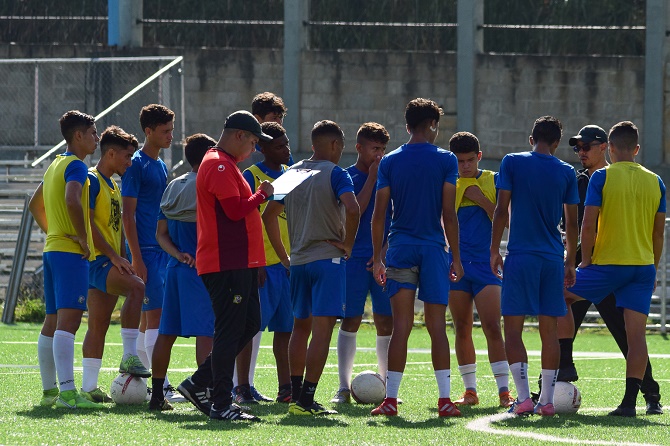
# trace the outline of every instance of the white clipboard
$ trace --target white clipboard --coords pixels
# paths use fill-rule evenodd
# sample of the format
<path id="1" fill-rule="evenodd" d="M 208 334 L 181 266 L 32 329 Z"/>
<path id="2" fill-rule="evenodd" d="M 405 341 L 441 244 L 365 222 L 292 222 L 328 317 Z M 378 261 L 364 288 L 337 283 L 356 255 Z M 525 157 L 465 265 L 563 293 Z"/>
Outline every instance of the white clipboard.
<path id="1" fill-rule="evenodd" d="M 321 170 L 309 169 L 303 169 L 298 168 L 294 169 L 289 169 L 272 183 L 274 190 L 274 194 L 269 198 L 272 200 L 282 200 L 293 190 L 309 178 L 319 173 Z"/>

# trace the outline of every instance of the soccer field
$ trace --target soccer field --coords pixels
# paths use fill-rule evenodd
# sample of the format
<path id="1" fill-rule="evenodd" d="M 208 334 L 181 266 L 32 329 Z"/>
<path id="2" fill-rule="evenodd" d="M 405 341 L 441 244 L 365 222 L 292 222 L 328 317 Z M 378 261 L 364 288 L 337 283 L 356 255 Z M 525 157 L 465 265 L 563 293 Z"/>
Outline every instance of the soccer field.
<path id="1" fill-rule="evenodd" d="M 36 342 L 40 326 L 33 324 L 18 324 L 13 326 L 0 325 L 0 444 L 143 444 L 147 445 L 196 444 L 340 444 L 371 445 L 444 444 L 463 445 L 532 443 L 537 444 L 670 444 L 670 410 L 660 416 L 645 416 L 643 396 L 638 397 L 638 418 L 630 419 L 606 416 L 606 412 L 617 406 L 623 393 L 625 363 L 614 342 L 606 332 L 580 333 L 575 344 L 575 358 L 580 377 L 577 385 L 582 394 L 582 407 L 576 415 L 561 415 L 551 418 L 507 418 L 497 404 L 496 386 L 486 357 L 484 336 L 477 327 L 474 334 L 478 357 L 478 389 L 481 405 L 463 409 L 463 418 L 438 419 L 437 414 L 437 388 L 430 361 L 430 342 L 426 329 L 416 328 L 411 337 L 407 366 L 400 390 L 400 396 L 404 401 L 396 418 L 371 417 L 368 413 L 374 406 L 354 404 L 339 406 L 340 414 L 325 418 L 288 416 L 286 404 L 272 403 L 253 405 L 252 412 L 263 419 L 262 423 L 211 422 L 189 403 L 177 403 L 173 411 L 160 413 L 148 412 L 148 406 L 110 406 L 100 411 L 74 411 L 37 407 L 42 392 L 37 364 Z M 667 401 L 670 384 L 670 341 L 657 333 L 647 337 L 655 377 L 661 384 L 662 404 Z M 266 333 L 263 338 L 255 382 L 257 388 L 267 395 L 275 394 L 277 385 L 271 349 L 272 336 Z M 194 342 L 180 338 L 174 347 L 169 376 L 175 386 L 195 368 Z M 110 329 L 99 383 L 106 391 L 117 373 L 118 361 L 122 352 L 118 325 L 113 325 Z M 364 325 L 360 330 L 354 374 L 375 367 L 374 328 Z M 326 405 L 338 387 L 334 333 L 327 367 L 317 390 L 316 399 Z M 539 336 L 534 330 L 523 334 L 528 350 L 531 377 L 540 375 Z M 79 387 L 81 383 L 81 344 L 86 328 L 83 324 L 77 336 L 75 351 L 75 378 Z M 461 379 L 457 372 L 452 375 L 452 397 L 458 397 L 464 391 Z M 452 350 L 452 370 L 456 371 L 455 356 Z M 453 328 L 448 328 L 449 339 L 453 342 Z"/>

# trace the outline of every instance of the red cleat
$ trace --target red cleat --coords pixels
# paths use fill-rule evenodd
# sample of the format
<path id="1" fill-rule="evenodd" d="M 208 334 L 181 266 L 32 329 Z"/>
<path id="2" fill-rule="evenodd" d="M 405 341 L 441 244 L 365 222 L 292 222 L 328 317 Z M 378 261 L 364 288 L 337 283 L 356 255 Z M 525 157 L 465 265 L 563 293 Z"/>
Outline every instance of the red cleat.
<path id="1" fill-rule="evenodd" d="M 387 396 L 379 406 L 371 411 L 371 415 L 376 415 L 397 416 L 398 414 L 398 405 L 397 398 L 388 398 Z"/>
<path id="2" fill-rule="evenodd" d="M 438 412 L 440 417 L 458 417 L 462 415 L 460 411 L 449 398 L 439 398 L 438 403 Z"/>

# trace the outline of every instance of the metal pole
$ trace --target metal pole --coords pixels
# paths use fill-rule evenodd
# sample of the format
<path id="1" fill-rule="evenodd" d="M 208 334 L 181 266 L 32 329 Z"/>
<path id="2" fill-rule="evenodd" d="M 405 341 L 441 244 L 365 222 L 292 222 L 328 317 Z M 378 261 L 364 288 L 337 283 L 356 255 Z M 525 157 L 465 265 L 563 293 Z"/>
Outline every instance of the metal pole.
<path id="1" fill-rule="evenodd" d="M 283 99 L 288 109 L 288 113 L 283 124 L 291 141 L 300 151 L 300 126 L 301 112 L 300 108 L 301 80 L 301 73 L 302 69 L 301 60 L 302 51 L 308 47 L 308 33 L 305 23 L 308 19 L 309 4 L 308 0 L 284 0 L 284 26 L 283 77 Z"/>
<path id="2" fill-rule="evenodd" d="M 668 287 L 667 272 L 668 264 L 666 256 L 667 256 L 667 249 L 668 231 L 670 219 L 666 219 L 665 226 L 665 234 L 663 250 L 659 267 L 661 272 L 661 281 L 660 304 L 660 330 L 663 335 L 667 332 L 667 285 Z"/>
<path id="3" fill-rule="evenodd" d="M 483 22 L 484 0 L 459 0 L 457 7 L 457 93 L 457 131 L 475 131 L 475 88 L 476 54 L 483 52 L 483 30 L 481 26 Z"/>
<path id="4" fill-rule="evenodd" d="M 666 39 L 666 0 L 647 0 L 646 5 L 645 65 L 645 80 L 643 121 L 642 158 L 645 165 L 651 167 L 660 165 L 664 162 L 663 131 L 664 107 L 664 78 L 665 56 L 664 46 Z"/>

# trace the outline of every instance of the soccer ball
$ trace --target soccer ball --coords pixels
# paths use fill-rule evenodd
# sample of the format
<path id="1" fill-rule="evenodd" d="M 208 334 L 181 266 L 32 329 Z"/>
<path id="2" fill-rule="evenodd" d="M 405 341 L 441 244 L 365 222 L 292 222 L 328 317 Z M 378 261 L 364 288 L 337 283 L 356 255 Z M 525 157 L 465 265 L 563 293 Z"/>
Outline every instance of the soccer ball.
<path id="1" fill-rule="evenodd" d="M 137 405 L 145 402 L 147 395 L 147 385 L 144 379 L 127 374 L 119 374 L 112 382 L 110 388 L 110 395 L 113 401 L 117 404 Z"/>
<path id="2" fill-rule="evenodd" d="M 366 404 L 379 404 L 384 400 L 386 392 L 385 384 L 381 376 L 373 371 L 368 370 L 360 373 L 352 380 L 351 387 L 351 395 L 356 402 Z"/>
<path id="3" fill-rule="evenodd" d="M 581 405 L 581 394 L 576 386 L 569 382 L 555 382 L 554 403 L 555 412 L 561 414 L 573 414 L 577 412 Z"/>

